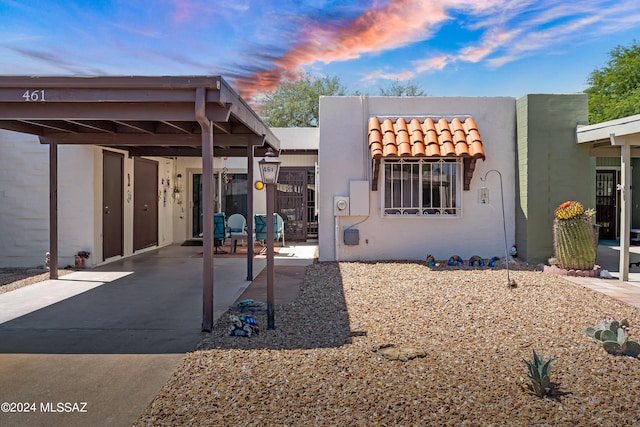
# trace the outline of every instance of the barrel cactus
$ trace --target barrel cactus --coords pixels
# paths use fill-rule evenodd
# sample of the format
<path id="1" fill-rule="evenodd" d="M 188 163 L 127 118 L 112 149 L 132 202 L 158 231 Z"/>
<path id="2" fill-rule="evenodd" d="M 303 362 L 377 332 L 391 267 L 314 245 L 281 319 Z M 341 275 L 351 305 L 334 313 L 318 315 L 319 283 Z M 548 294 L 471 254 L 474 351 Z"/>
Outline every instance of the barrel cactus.
<path id="1" fill-rule="evenodd" d="M 585 270 L 590 270 L 594 267 L 596 259 L 596 248 L 594 244 L 593 225 L 592 227 L 591 215 L 586 213 L 582 204 L 576 201 L 569 201 L 562 204 L 555 210 L 554 215 L 555 216 L 553 229 L 555 257 L 558 261 L 560 267 L 564 269 Z"/>

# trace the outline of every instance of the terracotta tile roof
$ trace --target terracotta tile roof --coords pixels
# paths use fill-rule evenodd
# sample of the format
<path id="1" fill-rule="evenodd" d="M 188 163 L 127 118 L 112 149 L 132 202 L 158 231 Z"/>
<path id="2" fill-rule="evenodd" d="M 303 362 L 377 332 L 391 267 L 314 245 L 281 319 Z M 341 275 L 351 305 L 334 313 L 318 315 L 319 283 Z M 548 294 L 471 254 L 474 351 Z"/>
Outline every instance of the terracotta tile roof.
<path id="1" fill-rule="evenodd" d="M 383 118 L 371 117 L 368 124 L 368 140 L 372 159 L 401 156 L 426 157 L 468 157 L 485 159 L 482 140 L 476 125 L 472 117 L 454 118 L 450 121 L 444 118 L 436 119 L 428 117 L 422 120 L 416 119 L 395 118 L 395 122 L 389 118 Z"/>
<path id="2" fill-rule="evenodd" d="M 482 140 L 476 124 L 473 118 L 468 116 L 455 117 L 450 120 L 439 117 L 397 117 L 391 118 L 374 116 L 368 120 L 368 142 L 374 169 L 373 190 L 377 190 L 377 185 L 379 170 L 379 165 L 382 158 L 408 157 L 458 157 L 463 158 L 464 168 L 464 189 L 468 190 L 477 159 L 486 160 Z"/>

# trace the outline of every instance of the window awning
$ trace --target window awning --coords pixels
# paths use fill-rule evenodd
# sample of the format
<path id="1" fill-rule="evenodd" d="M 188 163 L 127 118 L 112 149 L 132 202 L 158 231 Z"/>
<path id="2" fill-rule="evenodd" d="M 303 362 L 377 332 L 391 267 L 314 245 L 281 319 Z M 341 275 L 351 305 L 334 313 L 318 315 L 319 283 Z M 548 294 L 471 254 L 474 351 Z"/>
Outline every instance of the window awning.
<path id="1" fill-rule="evenodd" d="M 458 157 L 463 159 L 464 167 L 464 190 L 468 190 L 477 159 L 485 160 L 482 140 L 476 124 L 472 117 L 462 115 L 449 118 L 429 116 L 416 117 L 376 116 L 370 118 L 368 122 L 368 141 L 373 167 L 372 190 L 377 190 L 380 163 L 383 158 L 413 157 L 417 158 L 430 157 Z"/>

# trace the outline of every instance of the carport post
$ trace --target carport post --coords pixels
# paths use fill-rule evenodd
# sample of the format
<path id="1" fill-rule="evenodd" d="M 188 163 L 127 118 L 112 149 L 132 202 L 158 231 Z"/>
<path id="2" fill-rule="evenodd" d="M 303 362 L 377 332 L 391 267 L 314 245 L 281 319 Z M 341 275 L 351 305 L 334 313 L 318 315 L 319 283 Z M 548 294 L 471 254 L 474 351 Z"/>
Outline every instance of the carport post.
<path id="1" fill-rule="evenodd" d="M 253 155 L 254 147 L 250 142 L 247 147 L 247 224 L 247 274 L 246 281 L 253 281 L 253 247 L 254 243 L 253 238 L 254 229 L 253 222 L 253 209 L 254 197 L 253 199 L 254 180 L 253 165 L 254 159 Z"/>
<path id="2" fill-rule="evenodd" d="M 202 331 L 211 332 L 213 325 L 214 286 L 213 267 L 213 201 L 212 197 L 213 191 L 213 127 L 211 121 L 207 118 L 205 113 L 206 91 L 204 88 L 196 88 L 196 99 L 195 114 L 202 130 L 201 145 L 202 143 L 202 155 L 203 171 L 202 175 L 203 193 L 203 302 L 203 312 Z"/>
<path id="3" fill-rule="evenodd" d="M 49 270 L 50 279 L 54 280 L 58 278 L 58 205 L 57 200 L 58 178 L 58 166 L 57 143 L 54 139 L 49 139 L 49 144 L 50 168 L 49 172 L 50 186 L 50 211 L 49 215 L 50 219 L 50 229 Z"/>
<path id="4" fill-rule="evenodd" d="M 613 133 L 610 137 L 612 145 L 621 144 L 621 177 L 620 202 L 621 206 L 620 215 L 620 248 L 619 271 L 619 281 L 628 281 L 629 269 L 629 248 L 631 212 L 631 153 L 630 144 L 622 138 L 618 139 Z"/>

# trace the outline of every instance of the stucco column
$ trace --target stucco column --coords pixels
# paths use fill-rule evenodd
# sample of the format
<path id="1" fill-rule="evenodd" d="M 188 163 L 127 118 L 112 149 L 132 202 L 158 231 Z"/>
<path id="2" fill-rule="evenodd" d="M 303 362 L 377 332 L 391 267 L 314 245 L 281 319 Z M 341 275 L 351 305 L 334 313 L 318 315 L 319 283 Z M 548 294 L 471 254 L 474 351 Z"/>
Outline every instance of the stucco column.
<path id="1" fill-rule="evenodd" d="M 631 155 L 630 144 L 623 141 L 621 145 L 621 195 L 620 199 L 621 205 L 620 238 L 620 250 L 619 281 L 628 281 L 629 265 L 629 247 L 630 231 L 631 209 Z M 620 144 L 620 140 L 612 134 L 610 137 L 613 145 Z"/>

